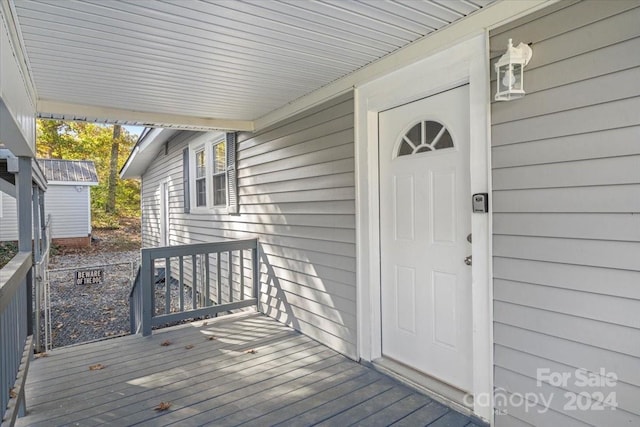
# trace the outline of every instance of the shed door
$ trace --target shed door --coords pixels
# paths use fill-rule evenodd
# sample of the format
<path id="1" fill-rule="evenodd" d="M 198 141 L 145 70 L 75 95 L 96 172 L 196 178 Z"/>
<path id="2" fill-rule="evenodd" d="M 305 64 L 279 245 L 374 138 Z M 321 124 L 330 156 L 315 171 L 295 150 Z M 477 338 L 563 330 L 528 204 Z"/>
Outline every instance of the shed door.
<path id="1" fill-rule="evenodd" d="M 383 356 L 395 360 L 464 391 L 472 391 L 471 269 L 464 261 L 471 252 L 471 245 L 467 239 L 471 228 L 471 213 L 469 159 L 469 89 L 466 85 L 379 113 L 380 153 L 380 182 L 382 345 Z"/>

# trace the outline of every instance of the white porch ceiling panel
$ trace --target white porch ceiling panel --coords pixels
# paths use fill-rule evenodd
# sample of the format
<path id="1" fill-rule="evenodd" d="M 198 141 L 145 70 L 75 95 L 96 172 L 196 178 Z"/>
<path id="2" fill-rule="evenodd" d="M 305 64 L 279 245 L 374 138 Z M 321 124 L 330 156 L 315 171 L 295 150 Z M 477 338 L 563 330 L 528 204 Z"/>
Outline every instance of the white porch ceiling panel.
<path id="1" fill-rule="evenodd" d="M 19 29 L 39 103 L 39 114 L 44 117 L 186 127 L 185 120 L 171 120 L 175 116 L 233 121 L 252 121 L 366 65 L 485 6 L 491 0 L 324 0 L 320 1 L 302 0 L 13 0 Z M 115 117 L 118 111 L 148 113 L 144 118 Z"/>

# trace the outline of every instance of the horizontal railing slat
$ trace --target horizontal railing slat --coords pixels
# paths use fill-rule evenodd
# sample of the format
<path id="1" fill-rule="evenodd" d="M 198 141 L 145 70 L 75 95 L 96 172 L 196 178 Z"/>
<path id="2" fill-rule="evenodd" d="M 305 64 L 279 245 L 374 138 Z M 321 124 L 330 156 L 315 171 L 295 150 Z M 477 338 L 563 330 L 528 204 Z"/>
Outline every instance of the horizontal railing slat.
<path id="1" fill-rule="evenodd" d="M 15 294 L 18 290 L 32 265 L 32 256 L 31 252 L 18 252 L 0 271 L 0 312 L 2 312 L 11 302 Z"/>
<path id="2" fill-rule="evenodd" d="M 169 314 L 154 316 L 152 320 L 152 325 L 157 326 L 182 320 L 210 315 L 214 315 L 223 312 L 248 307 L 253 306 L 257 304 L 257 298 L 252 298 L 242 301 L 238 301 L 231 303 L 224 304 L 200 308 L 183 312 L 178 312 Z"/>
<path id="3" fill-rule="evenodd" d="M 247 239 L 245 240 L 238 240 L 218 242 L 203 243 L 186 245 L 170 246 L 154 248 L 146 248 L 142 249 L 143 252 L 147 252 L 153 259 L 172 257 L 201 254 L 202 253 L 215 253 L 219 252 L 251 249 L 255 249 L 257 246 L 257 239 Z"/>

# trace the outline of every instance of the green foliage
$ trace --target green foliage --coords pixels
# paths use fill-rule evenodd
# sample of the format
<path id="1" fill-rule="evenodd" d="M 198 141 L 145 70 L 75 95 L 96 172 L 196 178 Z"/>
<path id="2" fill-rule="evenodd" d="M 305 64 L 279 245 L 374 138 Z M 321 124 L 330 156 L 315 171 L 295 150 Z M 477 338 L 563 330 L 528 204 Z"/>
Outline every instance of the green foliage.
<path id="1" fill-rule="evenodd" d="M 4 267 L 18 252 L 18 246 L 16 242 L 0 242 L 0 268 Z"/>
<path id="2" fill-rule="evenodd" d="M 111 214 L 99 209 L 95 210 L 92 210 L 92 227 L 94 228 L 106 230 L 114 230 L 120 227 L 119 219 L 117 215 Z"/>
<path id="3" fill-rule="evenodd" d="M 91 188 L 92 221 L 97 229 L 103 227 L 110 228 L 119 227 L 119 217 L 140 217 L 140 183 L 136 180 L 121 180 L 117 177 L 116 198 L 116 214 L 105 214 L 105 205 L 107 201 L 109 169 L 113 131 L 113 126 L 79 122 L 67 122 L 52 120 L 38 120 L 37 127 L 37 157 L 56 158 L 71 160 L 91 160 L 95 163 L 99 179 L 99 185 Z M 118 170 L 122 167 L 135 143 L 135 138 L 124 129 L 120 137 Z"/>

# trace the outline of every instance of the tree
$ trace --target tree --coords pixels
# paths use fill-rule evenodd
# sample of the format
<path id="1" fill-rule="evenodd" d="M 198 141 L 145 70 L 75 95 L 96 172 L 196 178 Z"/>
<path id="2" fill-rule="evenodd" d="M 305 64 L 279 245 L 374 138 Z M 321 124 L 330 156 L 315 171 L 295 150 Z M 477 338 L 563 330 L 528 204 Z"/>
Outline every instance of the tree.
<path id="1" fill-rule="evenodd" d="M 52 120 L 37 120 L 37 157 L 56 158 L 71 160 L 91 160 L 95 163 L 99 180 L 99 185 L 91 188 L 92 217 L 96 227 L 106 225 L 117 226 L 119 216 L 140 216 L 140 183 L 135 180 L 119 180 L 118 171 L 122 166 L 129 153 L 135 144 L 135 138 L 124 129 L 119 126 L 117 132 L 114 126 L 110 126 L 81 122 L 68 122 Z M 115 192 L 113 207 L 110 213 L 106 213 L 109 203 L 110 191 Z"/>
<path id="2" fill-rule="evenodd" d="M 121 129 L 121 125 L 113 125 L 113 134 L 111 148 L 109 172 L 108 185 L 108 191 L 105 209 L 106 212 L 112 214 L 116 212 L 116 193 L 118 165 L 118 159 Z"/>

